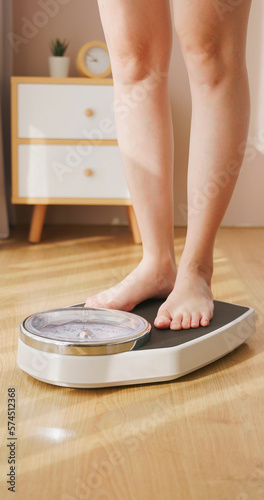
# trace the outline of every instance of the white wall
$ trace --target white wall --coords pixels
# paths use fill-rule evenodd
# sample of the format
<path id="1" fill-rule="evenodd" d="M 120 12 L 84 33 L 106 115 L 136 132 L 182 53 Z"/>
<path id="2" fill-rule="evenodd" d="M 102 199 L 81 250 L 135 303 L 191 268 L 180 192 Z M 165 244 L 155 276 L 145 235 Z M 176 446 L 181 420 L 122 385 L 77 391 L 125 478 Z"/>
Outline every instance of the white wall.
<path id="1" fill-rule="evenodd" d="M 248 63 L 252 102 L 252 115 L 249 135 L 250 141 L 253 145 L 247 154 L 248 159 L 244 163 L 233 198 L 223 221 L 223 225 L 264 225 L 264 204 L 263 200 L 264 172 L 263 156 L 264 152 L 264 11 L 263 0 L 252 1 L 252 9 L 250 18 L 248 38 Z M 65 4 L 60 6 L 57 14 L 49 18 L 45 26 L 38 28 L 37 32 L 27 44 L 21 44 L 18 53 L 14 55 L 14 75 L 48 75 L 47 58 L 49 54 L 49 40 L 57 36 L 68 38 L 71 42 L 67 53 L 72 57 L 71 68 L 71 76 L 77 75 L 74 62 L 75 56 L 79 48 L 87 41 L 94 39 L 104 39 L 103 33 L 99 17 L 96 0 L 65 0 Z M 171 62 L 170 91 L 174 126 L 175 146 L 175 225 L 185 225 L 186 221 L 181 212 L 180 207 L 186 204 L 186 184 L 191 105 L 188 81 L 178 42 L 175 35 Z M 113 223 L 127 224 L 125 209 L 121 207 L 70 207 L 54 206 L 48 208 L 46 221 L 50 223 L 63 223 L 106 224 Z M 14 19 L 14 32 L 20 35 L 25 19 L 32 21 L 38 12 L 42 10 L 41 0 L 13 1 Z M 32 208 L 23 206 L 17 206 L 18 222 L 29 222 Z M 42 0 L 45 5 L 47 0 Z"/>

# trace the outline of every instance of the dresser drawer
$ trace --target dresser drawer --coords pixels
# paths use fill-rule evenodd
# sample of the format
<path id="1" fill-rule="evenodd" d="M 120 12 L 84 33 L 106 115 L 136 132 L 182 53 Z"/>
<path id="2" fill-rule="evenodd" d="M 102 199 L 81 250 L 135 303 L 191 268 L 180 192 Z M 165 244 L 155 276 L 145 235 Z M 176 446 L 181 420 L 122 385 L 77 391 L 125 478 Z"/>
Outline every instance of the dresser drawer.
<path id="1" fill-rule="evenodd" d="M 118 146 L 106 146 L 88 145 L 76 146 L 54 145 L 18 145 L 18 196 L 24 198 L 90 198 L 95 199 L 130 198 L 124 173 Z"/>
<path id="2" fill-rule="evenodd" d="M 116 139 L 116 134 L 114 121 L 113 104 L 113 86 L 109 85 L 75 84 L 46 84 L 20 83 L 18 86 L 18 138 L 26 138 L 75 139 Z"/>

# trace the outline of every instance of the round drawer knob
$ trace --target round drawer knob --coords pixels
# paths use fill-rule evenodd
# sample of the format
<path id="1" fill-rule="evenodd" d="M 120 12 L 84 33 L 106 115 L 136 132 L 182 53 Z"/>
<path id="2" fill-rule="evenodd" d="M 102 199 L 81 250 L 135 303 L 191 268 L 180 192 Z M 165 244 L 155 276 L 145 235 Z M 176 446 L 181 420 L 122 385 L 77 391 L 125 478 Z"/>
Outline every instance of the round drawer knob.
<path id="1" fill-rule="evenodd" d="M 90 117 L 94 114 L 93 110 L 89 108 L 88 108 L 86 109 L 85 110 L 85 116 Z"/>
<path id="2" fill-rule="evenodd" d="M 93 175 L 93 173 L 92 169 L 88 168 L 87 167 L 84 171 L 85 176 L 89 177 Z"/>

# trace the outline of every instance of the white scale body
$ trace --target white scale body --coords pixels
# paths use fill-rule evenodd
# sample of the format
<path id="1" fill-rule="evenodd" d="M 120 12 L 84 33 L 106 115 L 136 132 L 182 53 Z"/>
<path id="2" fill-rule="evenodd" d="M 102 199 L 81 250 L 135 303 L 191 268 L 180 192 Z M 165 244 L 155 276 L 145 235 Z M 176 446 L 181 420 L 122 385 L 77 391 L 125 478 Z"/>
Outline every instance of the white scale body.
<path id="1" fill-rule="evenodd" d="M 56 310 L 57 323 L 44 325 L 45 314 L 56 314 L 50 311 L 33 315 L 22 322 L 18 348 L 17 361 L 20 368 L 31 376 L 41 381 L 59 386 L 78 388 L 92 388 L 129 385 L 160 382 L 173 380 L 209 364 L 231 352 L 245 342 L 256 330 L 255 311 L 250 307 L 215 301 L 214 316 L 209 326 L 186 330 L 176 331 L 156 329 L 153 324 L 158 309 L 163 301 L 157 300 L 148 300 L 138 305 L 131 313 L 102 309 L 86 309 L 82 303 Z M 88 314 L 90 323 L 85 323 L 80 319 L 68 325 L 66 316 L 72 313 L 83 318 Z"/>

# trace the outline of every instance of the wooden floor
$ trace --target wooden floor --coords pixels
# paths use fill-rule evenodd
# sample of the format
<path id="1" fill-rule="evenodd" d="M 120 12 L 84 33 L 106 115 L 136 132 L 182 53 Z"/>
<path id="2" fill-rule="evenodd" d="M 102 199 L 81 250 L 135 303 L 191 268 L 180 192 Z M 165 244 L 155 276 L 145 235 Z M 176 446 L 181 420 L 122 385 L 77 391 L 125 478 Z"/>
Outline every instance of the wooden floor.
<path id="1" fill-rule="evenodd" d="M 30 245 L 27 241 L 27 227 L 12 230 L 10 239 L 0 242 L 1 289 L 0 293 L 1 375 L 1 438 L 2 450 L 0 499 L 103 500 L 263 500 L 264 494 L 264 228 L 222 228 L 218 235 L 215 248 L 213 290 L 216 299 L 253 306 L 257 314 L 257 333 L 237 350 L 213 364 L 173 382 L 129 387 L 87 390 L 60 388 L 37 381 L 20 370 L 16 364 L 16 355 L 20 322 L 33 312 L 84 301 L 87 296 L 118 282 L 141 260 L 142 247 L 134 245 L 128 228 L 45 227 L 41 245 Z M 16 389 L 16 496 L 7 491 L 6 475 L 9 471 L 7 440 L 7 399 L 10 386 Z M 178 260 L 183 249 L 185 230 L 175 228 L 175 249 Z"/>

